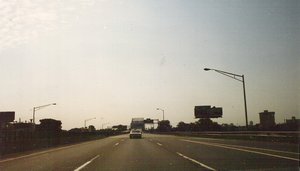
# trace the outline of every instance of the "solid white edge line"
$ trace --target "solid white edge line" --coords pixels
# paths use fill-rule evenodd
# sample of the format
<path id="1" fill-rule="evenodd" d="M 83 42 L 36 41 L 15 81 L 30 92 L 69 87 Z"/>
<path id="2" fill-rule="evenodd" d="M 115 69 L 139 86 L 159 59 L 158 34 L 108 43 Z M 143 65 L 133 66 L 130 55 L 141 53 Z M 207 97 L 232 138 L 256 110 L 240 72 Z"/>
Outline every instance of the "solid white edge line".
<path id="1" fill-rule="evenodd" d="M 215 171 L 217 170 L 204 164 L 196 160 L 186 156 L 178 152 L 176 152 L 178 155 L 182 157 L 195 163 L 207 169 L 214 171 Z"/>
<path id="2" fill-rule="evenodd" d="M 295 158 L 283 156 L 272 154 L 261 152 L 250 150 L 239 148 L 232 146 L 223 144 L 213 143 L 209 143 L 196 141 L 181 139 L 181 141 L 184 141 L 193 143 L 197 143 L 199 144 L 212 146 L 224 148 L 235 150 L 251 153 L 264 155 L 273 157 L 285 159 L 297 161 L 300 161 L 300 160 Z"/>
<path id="3" fill-rule="evenodd" d="M 98 155 L 96 156 L 87 162 L 82 165 L 73 171 L 79 171 L 80 170 L 89 164 L 94 160 L 100 156 Z"/>
<path id="4" fill-rule="evenodd" d="M 281 153 L 285 153 L 290 154 L 299 155 L 300 153 L 293 152 L 287 151 L 276 150 L 270 149 L 266 149 L 254 147 L 243 146 L 235 145 L 229 145 L 229 143 L 228 146 L 234 147 L 245 148 L 257 150 L 267 151 Z M 227 144 L 225 144 L 223 145 L 227 145 Z"/>
<path id="5" fill-rule="evenodd" d="M 292 154 L 299 155 L 300 153 L 287 151 L 276 150 L 264 148 L 252 147 L 244 146 L 229 144 L 224 144 L 222 145 L 226 145 L 234 147 L 238 147 L 243 148 L 253 149 L 267 151 L 274 152 L 283 153 Z M 192 138 L 195 139 L 200 139 L 198 140 L 205 139 L 210 139 L 215 140 L 217 139 L 207 138 Z"/>

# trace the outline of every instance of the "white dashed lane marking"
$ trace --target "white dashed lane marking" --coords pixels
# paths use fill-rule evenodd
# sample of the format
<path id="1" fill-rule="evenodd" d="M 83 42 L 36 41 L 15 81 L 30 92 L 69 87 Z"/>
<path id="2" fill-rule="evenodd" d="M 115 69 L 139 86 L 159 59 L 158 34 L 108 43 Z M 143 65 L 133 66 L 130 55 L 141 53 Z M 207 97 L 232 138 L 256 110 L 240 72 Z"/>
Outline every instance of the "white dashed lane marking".
<path id="1" fill-rule="evenodd" d="M 78 171 L 82 169 L 89 164 L 94 160 L 100 156 L 98 155 L 96 156 L 82 165 L 74 170 L 74 171 Z"/>
<path id="2" fill-rule="evenodd" d="M 215 171 L 217 170 L 204 164 L 196 160 L 186 156 L 178 152 L 177 153 L 178 155 L 188 160 L 201 166 L 209 170 Z"/>
<path id="3" fill-rule="evenodd" d="M 157 144 L 157 145 L 162 146 L 162 144 L 158 143 Z"/>

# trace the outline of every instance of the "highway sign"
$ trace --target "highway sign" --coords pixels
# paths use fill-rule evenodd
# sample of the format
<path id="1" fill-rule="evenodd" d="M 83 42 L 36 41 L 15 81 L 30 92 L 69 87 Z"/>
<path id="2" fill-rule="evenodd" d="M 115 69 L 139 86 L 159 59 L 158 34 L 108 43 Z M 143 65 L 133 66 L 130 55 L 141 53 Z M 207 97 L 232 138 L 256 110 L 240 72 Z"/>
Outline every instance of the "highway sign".
<path id="1" fill-rule="evenodd" d="M 195 118 L 217 118 L 222 117 L 223 111 L 222 113 L 222 108 L 220 107 L 212 107 L 208 105 L 204 105 L 206 106 L 195 106 L 194 111 Z"/>

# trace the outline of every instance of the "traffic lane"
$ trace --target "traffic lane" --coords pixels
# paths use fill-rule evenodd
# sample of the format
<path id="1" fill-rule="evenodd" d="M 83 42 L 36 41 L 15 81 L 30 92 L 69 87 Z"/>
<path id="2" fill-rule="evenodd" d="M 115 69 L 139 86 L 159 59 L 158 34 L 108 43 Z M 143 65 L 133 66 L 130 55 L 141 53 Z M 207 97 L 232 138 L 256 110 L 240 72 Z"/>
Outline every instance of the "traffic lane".
<path id="1" fill-rule="evenodd" d="M 203 138 L 187 137 L 182 137 L 181 139 L 192 142 L 198 141 L 203 143 L 203 144 L 207 143 L 219 145 L 223 146 L 227 146 L 232 148 L 236 148 L 246 150 L 254 151 L 260 153 L 265 153 L 273 155 L 280 155 L 277 157 L 281 158 L 280 156 L 284 156 L 282 158 L 294 158 L 298 159 L 299 157 L 298 145 L 294 144 L 271 142 L 264 142 L 252 141 L 248 142 L 244 140 L 239 141 L 239 140 L 221 140 Z"/>
<path id="2" fill-rule="evenodd" d="M 29 155 L 14 158 L 10 159 L 0 160 L 0 170 L 7 170 L 11 171 L 18 170 L 73 170 L 94 155 L 108 150 L 113 147 L 113 144 L 121 139 L 125 138 L 124 134 L 123 136 L 119 136 L 106 138 L 83 143 L 64 147 L 57 148 L 36 153 Z"/>
<path id="3" fill-rule="evenodd" d="M 255 141 L 247 140 L 240 140 L 230 139 L 210 138 L 193 137 L 185 136 L 179 136 L 169 135 L 151 134 L 147 134 L 148 137 L 180 137 L 185 139 L 196 140 L 200 140 L 204 142 L 210 142 L 226 144 L 231 145 L 235 145 L 251 147 L 255 148 L 268 149 L 280 151 L 283 151 L 287 153 L 294 154 L 299 154 L 299 145 L 297 144 L 286 143 L 274 142 Z"/>
<path id="4" fill-rule="evenodd" d="M 213 146 L 207 145 L 211 143 L 201 144 L 197 144 L 189 142 L 180 141 L 176 141 L 176 139 L 172 140 L 168 139 L 164 141 L 165 138 L 159 138 L 157 141 L 169 148 L 173 148 L 170 150 L 184 151 L 184 153 L 189 155 L 198 160 L 200 160 L 209 165 L 216 168 L 221 169 L 249 169 L 254 168 L 252 169 L 265 168 L 273 168 L 278 167 L 282 168 L 297 167 L 298 161 L 292 161 L 284 159 L 280 159 L 260 154 L 256 154 L 238 150 L 230 148 L 226 148 L 218 146 Z"/>
<path id="5" fill-rule="evenodd" d="M 100 154 L 100 156 L 84 167 L 83 170 L 112 170 L 116 171 L 131 170 L 138 170 L 136 171 L 145 170 L 192 170 L 207 170 L 181 157 L 177 154 L 169 151 L 156 144 L 149 142 L 147 138 L 137 139 L 131 139 L 127 138 L 125 141 L 121 142 L 117 145 L 109 152 Z"/>
<path id="6" fill-rule="evenodd" d="M 225 139 L 217 139 L 209 138 L 191 137 L 186 137 L 189 139 L 198 139 L 202 141 L 214 142 L 219 143 L 233 145 L 238 145 L 250 147 L 258 148 L 275 150 L 280 151 L 284 151 L 291 154 L 295 153 L 299 154 L 299 145 L 297 144 L 288 143 L 276 142 L 259 141 L 249 140 L 243 140 Z"/>
<path id="7" fill-rule="evenodd" d="M 247 158 L 249 159 L 244 160 L 244 164 L 248 169 L 250 164 L 251 165 L 255 164 L 255 169 L 268 168 L 275 169 L 282 168 L 289 169 L 293 169 L 297 170 L 298 166 L 299 159 L 298 155 L 294 155 L 293 157 L 289 157 L 286 153 L 275 151 L 277 152 L 271 151 L 266 151 L 259 149 L 259 150 L 251 148 L 251 149 L 243 147 L 238 146 L 231 146 L 222 144 L 212 143 L 208 143 L 204 142 L 187 140 L 183 139 L 182 141 L 186 141 L 184 142 L 199 144 L 212 147 L 221 148 L 229 150 L 238 151 L 246 154 L 247 152 Z M 238 156 L 240 156 L 239 153 Z M 287 154 L 290 155 L 292 154 Z"/>
<path id="8" fill-rule="evenodd" d="M 280 170 L 284 168 L 294 170 L 298 170 L 298 161 L 274 157 L 250 152 L 242 151 L 235 149 L 225 148 L 221 146 L 211 146 L 206 140 L 204 144 L 200 144 L 186 141 L 182 141 L 183 137 L 161 136 L 154 136 L 149 139 L 153 142 L 162 144 L 166 148 L 171 151 L 176 151 L 186 155 L 207 165 L 217 169 L 217 170 L 250 169 L 276 169 Z M 201 142 L 200 140 L 197 141 Z"/>

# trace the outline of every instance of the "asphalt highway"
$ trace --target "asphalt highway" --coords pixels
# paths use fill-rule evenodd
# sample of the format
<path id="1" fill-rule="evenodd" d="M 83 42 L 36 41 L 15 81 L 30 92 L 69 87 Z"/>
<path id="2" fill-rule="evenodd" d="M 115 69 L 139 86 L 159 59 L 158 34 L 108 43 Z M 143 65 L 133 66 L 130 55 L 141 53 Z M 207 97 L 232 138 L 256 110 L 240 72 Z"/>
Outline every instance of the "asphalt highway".
<path id="1" fill-rule="evenodd" d="M 163 135 L 143 134 L 143 139 L 129 139 L 128 134 L 88 142 L 41 151 L 30 154 L 16 156 L 0 160 L 0 171 L 41 170 L 65 170 L 69 171 L 90 170 L 147 170 L 242 170 L 299 170 L 299 146 L 296 144 L 291 144 L 234 140 L 214 139 Z"/>

